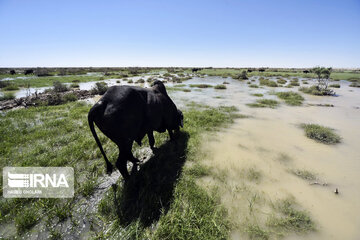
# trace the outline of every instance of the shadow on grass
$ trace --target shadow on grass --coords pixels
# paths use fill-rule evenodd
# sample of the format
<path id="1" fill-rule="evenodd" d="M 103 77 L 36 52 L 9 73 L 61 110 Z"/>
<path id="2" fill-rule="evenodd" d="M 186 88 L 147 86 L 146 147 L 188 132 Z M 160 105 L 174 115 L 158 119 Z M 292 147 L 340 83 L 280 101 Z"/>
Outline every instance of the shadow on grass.
<path id="1" fill-rule="evenodd" d="M 179 132 L 173 142 L 169 141 L 164 144 L 155 150 L 154 156 L 141 166 L 139 171 L 132 172 L 130 179 L 124 185 L 117 195 L 117 210 L 121 224 L 125 226 L 138 219 L 144 226 L 148 226 L 156 220 L 158 220 L 162 212 L 167 212 L 172 198 L 175 185 L 181 173 L 184 164 L 186 160 L 186 154 L 189 135 L 187 132 Z"/>

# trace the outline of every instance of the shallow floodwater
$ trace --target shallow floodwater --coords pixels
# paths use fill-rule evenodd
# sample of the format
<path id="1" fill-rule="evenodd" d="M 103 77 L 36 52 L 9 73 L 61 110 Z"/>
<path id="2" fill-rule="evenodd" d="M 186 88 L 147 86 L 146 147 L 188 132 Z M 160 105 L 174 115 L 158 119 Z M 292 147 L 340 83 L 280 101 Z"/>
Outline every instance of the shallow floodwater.
<path id="1" fill-rule="evenodd" d="M 271 88 L 253 89 L 248 87 L 246 83 L 225 79 L 230 83 L 225 90 L 206 89 L 199 92 L 185 93 L 175 92 L 175 96 L 184 99 L 186 95 L 195 101 L 203 102 L 212 105 L 233 105 L 239 108 L 241 113 L 252 117 L 244 119 L 239 119 L 229 128 L 208 139 L 204 139 L 203 150 L 208 153 L 204 163 L 223 178 L 204 178 L 201 184 L 218 187 L 222 202 L 229 211 L 229 216 L 232 221 L 241 225 L 253 220 L 257 224 L 266 226 L 266 219 L 271 212 L 271 203 L 289 197 L 294 197 L 301 208 L 309 212 L 316 225 L 317 231 L 313 233 L 288 236 L 284 239 L 360 239 L 360 150 L 359 146 L 360 138 L 360 89 L 349 87 L 347 82 L 341 80 L 341 88 L 335 90 L 339 97 L 320 97 L 302 94 L 305 98 L 303 106 L 293 107 L 285 105 L 283 101 L 277 109 L 259 108 L 249 108 L 244 104 L 254 102 L 256 98 L 249 93 L 267 93 L 271 90 L 280 91 L 297 91 L 297 88 L 288 89 L 284 88 Z M 326 145 L 307 138 L 298 124 L 303 123 L 314 123 L 333 128 L 342 138 L 342 143 L 335 145 Z M 291 172 L 298 170 L 306 170 L 316 174 L 317 179 L 312 181 L 303 180 Z M 258 172 L 260 177 L 255 181 L 249 181 L 246 177 L 249 171 Z M 233 239 L 247 239 L 239 226 L 239 231 L 234 231 L 232 235 Z M 221 78 L 214 78 L 206 83 L 213 84 L 225 81 Z M 334 107 L 309 106 L 309 104 L 333 104 Z M 257 208 L 249 214 L 249 205 L 253 197 L 255 196 L 252 208 Z M 274 95 L 264 94 L 264 98 L 278 98 Z M 334 194 L 335 187 L 339 189 L 339 195 Z M 224 99 L 214 98 L 221 95 Z M 206 81 L 201 78 L 195 81 Z"/>

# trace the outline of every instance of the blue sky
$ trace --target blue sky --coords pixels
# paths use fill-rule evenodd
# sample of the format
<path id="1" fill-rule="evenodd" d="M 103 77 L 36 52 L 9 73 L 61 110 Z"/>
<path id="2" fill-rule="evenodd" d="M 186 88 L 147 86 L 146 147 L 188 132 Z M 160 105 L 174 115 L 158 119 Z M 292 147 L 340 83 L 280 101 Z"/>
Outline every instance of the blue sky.
<path id="1" fill-rule="evenodd" d="M 338 67 L 360 67 L 360 0 L 349 1 L 317 0 L 260 1 L 255 0 L 179 1 L 141 1 L 137 0 L 127 1 L 77 1 L 27 0 L 21 1 L 0 0 L 0 67 L 46 66 L 51 67 L 90 66 L 189 66 L 234 67 L 312 67 L 316 65 Z"/>

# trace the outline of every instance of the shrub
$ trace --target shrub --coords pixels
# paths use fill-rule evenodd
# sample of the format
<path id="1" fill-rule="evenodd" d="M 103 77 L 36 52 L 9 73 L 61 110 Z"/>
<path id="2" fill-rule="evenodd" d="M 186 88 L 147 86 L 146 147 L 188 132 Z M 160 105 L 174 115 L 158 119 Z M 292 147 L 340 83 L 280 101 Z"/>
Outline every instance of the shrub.
<path id="1" fill-rule="evenodd" d="M 333 129 L 315 124 L 302 124 L 301 126 L 305 131 L 305 135 L 309 138 L 322 143 L 327 144 L 333 144 L 340 143 L 341 141 L 341 137 L 335 133 Z"/>
<path id="2" fill-rule="evenodd" d="M 106 83 L 104 82 L 97 82 L 94 87 L 90 90 L 92 94 L 97 94 L 102 95 L 107 91 L 108 87 Z"/>
<path id="3" fill-rule="evenodd" d="M 255 84 L 250 84 L 249 87 L 254 88 L 259 88 L 259 86 Z"/>
<path id="4" fill-rule="evenodd" d="M 299 88 L 299 90 L 307 94 L 316 95 L 320 96 L 333 95 L 335 94 L 333 90 L 329 89 L 321 89 L 317 86 L 312 86 L 310 87 L 303 87 Z"/>
<path id="5" fill-rule="evenodd" d="M 304 100 L 304 98 L 299 94 L 295 92 L 291 92 L 292 91 L 288 92 L 280 92 L 276 93 L 277 96 L 282 99 L 286 101 L 284 102 L 289 105 L 296 106 L 302 105 L 302 103 Z"/>
<path id="6" fill-rule="evenodd" d="M 130 83 L 133 83 L 133 80 L 130 79 L 126 82 Z"/>
<path id="7" fill-rule="evenodd" d="M 47 101 L 47 105 L 59 105 L 63 103 L 64 103 L 64 101 L 60 94 L 58 93 L 53 93 L 55 94 L 51 94 L 48 98 Z"/>
<path id="8" fill-rule="evenodd" d="M 217 85 L 213 88 L 218 89 L 223 89 L 221 90 L 226 89 L 226 86 L 224 85 L 219 84 L 221 85 Z"/>
<path id="9" fill-rule="evenodd" d="M 11 100 L 11 99 L 15 99 L 15 95 L 12 93 L 4 93 L 4 95 L 2 96 L 0 96 L 0 101 Z"/>
<path id="10" fill-rule="evenodd" d="M 73 93 L 68 93 L 64 95 L 63 98 L 64 101 L 67 102 L 77 101 L 78 99 L 77 95 Z"/>
<path id="11" fill-rule="evenodd" d="M 137 83 L 145 83 L 145 80 L 141 78 L 142 79 L 137 80 L 136 84 Z"/>
<path id="12" fill-rule="evenodd" d="M 56 92 L 64 92 L 68 91 L 68 87 L 64 84 L 58 81 L 54 81 L 56 82 L 53 82 L 53 91 Z"/>

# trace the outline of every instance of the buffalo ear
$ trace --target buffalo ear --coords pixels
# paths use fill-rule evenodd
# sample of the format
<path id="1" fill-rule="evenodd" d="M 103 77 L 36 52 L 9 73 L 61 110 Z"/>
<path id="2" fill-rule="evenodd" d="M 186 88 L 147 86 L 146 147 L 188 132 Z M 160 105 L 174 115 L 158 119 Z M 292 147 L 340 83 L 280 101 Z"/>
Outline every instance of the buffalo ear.
<path id="1" fill-rule="evenodd" d="M 183 119 L 181 119 L 180 124 L 181 128 L 183 128 Z"/>

